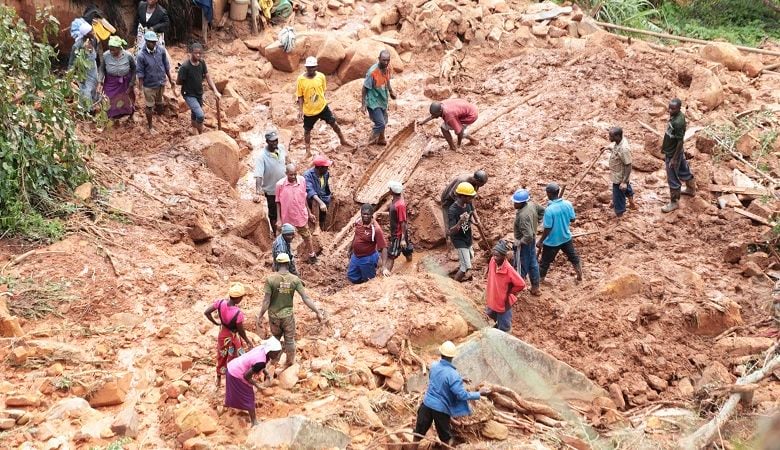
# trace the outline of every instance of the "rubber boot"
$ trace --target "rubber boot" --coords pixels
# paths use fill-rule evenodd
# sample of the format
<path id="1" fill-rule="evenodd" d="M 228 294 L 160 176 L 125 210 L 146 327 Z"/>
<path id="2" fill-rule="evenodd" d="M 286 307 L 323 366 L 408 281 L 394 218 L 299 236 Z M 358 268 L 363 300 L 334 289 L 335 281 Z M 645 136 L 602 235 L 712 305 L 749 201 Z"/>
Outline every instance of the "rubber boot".
<path id="1" fill-rule="evenodd" d="M 679 208 L 679 202 L 678 204 L 680 198 L 681 192 L 680 190 L 670 189 L 670 202 L 661 209 L 663 213 L 668 213 L 673 211 Z"/>
<path id="2" fill-rule="evenodd" d="M 627 196 L 628 201 L 628 205 L 629 209 L 634 210 L 638 209 L 637 208 L 637 206 L 635 202 L 634 203 L 634 198 L 633 196 L 629 196 L 628 198 Z"/>
<path id="3" fill-rule="evenodd" d="M 577 264 L 574 268 L 576 273 L 576 280 L 578 281 L 582 281 L 583 277 L 582 275 L 582 271 L 581 264 Z"/>
<path id="4" fill-rule="evenodd" d="M 376 144 L 384 146 L 387 145 L 386 137 L 385 134 L 385 130 L 383 129 L 379 135 L 379 138 Z"/>
<path id="5" fill-rule="evenodd" d="M 539 285 L 532 285 L 531 289 L 530 291 L 531 295 L 538 296 L 542 295 L 540 290 Z"/>
<path id="6" fill-rule="evenodd" d="M 372 145 L 377 144 L 380 138 L 380 134 L 375 132 L 372 132 L 371 136 L 368 142 L 368 145 Z"/>
<path id="7" fill-rule="evenodd" d="M 686 180 L 685 185 L 680 192 L 683 195 L 690 196 L 694 196 L 696 191 L 696 184 L 695 179 Z"/>

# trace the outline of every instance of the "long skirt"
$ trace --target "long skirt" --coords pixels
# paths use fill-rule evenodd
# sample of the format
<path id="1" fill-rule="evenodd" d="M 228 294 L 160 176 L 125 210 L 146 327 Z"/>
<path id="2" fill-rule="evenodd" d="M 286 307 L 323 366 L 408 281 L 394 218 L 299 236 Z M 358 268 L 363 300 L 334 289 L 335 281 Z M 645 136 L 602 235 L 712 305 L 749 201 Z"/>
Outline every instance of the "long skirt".
<path id="1" fill-rule="evenodd" d="M 129 75 L 121 76 L 117 76 L 106 74 L 104 82 L 104 91 L 109 100 L 108 117 L 112 119 L 132 114 L 134 111 L 134 103 L 135 103 L 132 79 Z"/>
<path id="2" fill-rule="evenodd" d="M 245 353 L 245 349 L 242 346 L 242 342 L 237 333 L 232 332 L 227 328 L 223 326 L 220 330 L 217 340 L 217 371 L 218 375 L 224 375 L 226 372 L 228 362 Z"/>
<path id="3" fill-rule="evenodd" d="M 227 371 L 226 376 L 225 406 L 241 410 L 250 411 L 255 410 L 255 394 L 253 386 L 250 385 L 240 379 L 233 376 Z"/>

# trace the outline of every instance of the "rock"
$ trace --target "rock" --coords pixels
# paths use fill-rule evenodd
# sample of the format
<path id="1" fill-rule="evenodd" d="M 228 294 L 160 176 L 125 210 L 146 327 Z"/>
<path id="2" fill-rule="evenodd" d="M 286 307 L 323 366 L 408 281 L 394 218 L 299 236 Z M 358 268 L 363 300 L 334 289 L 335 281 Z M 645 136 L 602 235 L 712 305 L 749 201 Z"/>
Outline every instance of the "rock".
<path id="1" fill-rule="evenodd" d="M 330 9 L 337 10 L 343 6 L 341 2 L 337 0 L 328 0 L 327 3 L 327 8 Z"/>
<path id="2" fill-rule="evenodd" d="M 503 34 L 503 30 L 499 27 L 493 27 L 489 33 L 487 37 L 487 41 L 499 42 Z"/>
<path id="3" fill-rule="evenodd" d="M 758 56 L 754 55 L 744 58 L 744 64 L 742 70 L 748 77 L 755 78 L 761 74 L 764 66 L 761 60 Z"/>
<path id="4" fill-rule="evenodd" d="M 718 206 L 722 209 L 726 209 L 730 207 L 735 207 L 742 208 L 742 204 L 736 194 L 728 193 L 718 197 Z"/>
<path id="5" fill-rule="evenodd" d="M 195 437 L 188 439 L 184 442 L 183 447 L 186 450 L 210 450 L 212 447 L 209 441 L 201 437 Z"/>
<path id="6" fill-rule="evenodd" d="M 373 369 L 373 373 L 375 373 L 384 377 L 391 377 L 394 373 L 398 371 L 398 369 L 394 366 L 382 365 L 384 366 L 379 366 Z"/>
<path id="7" fill-rule="evenodd" d="M 616 406 L 618 410 L 623 410 L 626 408 L 626 404 L 625 399 L 620 386 L 616 383 L 611 383 L 608 388 L 610 395 Z"/>
<path id="8" fill-rule="evenodd" d="M 569 33 L 567 29 L 563 29 L 556 27 L 550 27 L 548 31 L 549 36 L 553 38 L 561 38 L 569 35 Z"/>
<path id="9" fill-rule="evenodd" d="M 696 140 L 695 145 L 697 150 L 702 153 L 712 155 L 717 144 L 715 140 L 706 136 L 705 136 L 700 133 L 696 136 Z"/>
<path id="10" fill-rule="evenodd" d="M 197 434 L 209 435 L 217 431 L 217 424 L 216 420 L 206 413 L 210 408 L 203 408 L 195 406 L 185 406 L 175 411 L 175 424 L 182 433 L 192 430 Z"/>
<path id="11" fill-rule="evenodd" d="M 730 70 L 735 71 L 741 71 L 745 62 L 744 58 L 738 49 L 733 44 L 722 42 L 713 42 L 702 47 L 700 51 L 700 55 L 707 60 L 722 64 Z"/>
<path id="12" fill-rule="evenodd" d="M 182 380 L 174 380 L 166 389 L 166 394 L 170 398 L 177 398 L 185 393 L 189 390 L 189 385 Z"/>
<path id="13" fill-rule="evenodd" d="M 448 98 L 452 95 L 452 89 L 448 86 L 443 86 L 436 84 L 427 84 L 424 89 L 423 93 L 426 97 L 436 101 L 440 101 L 444 100 Z"/>
<path id="14" fill-rule="evenodd" d="M 329 36 L 324 41 L 316 55 L 318 62 L 318 70 L 325 74 L 334 74 L 346 56 L 346 51 L 343 45 L 338 39 Z"/>
<path id="15" fill-rule="evenodd" d="M 169 325 L 164 325 L 159 328 L 155 334 L 156 338 L 163 338 L 169 335 L 172 330 L 171 326 Z"/>
<path id="16" fill-rule="evenodd" d="M 18 346 L 13 348 L 13 349 L 10 353 L 11 362 L 13 365 L 20 366 L 26 363 L 27 359 L 32 355 L 30 350 L 24 346 Z"/>
<path id="17" fill-rule="evenodd" d="M 58 362 L 46 369 L 46 375 L 52 377 L 54 377 L 62 375 L 64 371 L 64 366 L 60 363 Z"/>
<path id="18" fill-rule="evenodd" d="M 359 79 L 364 77 L 367 71 L 377 60 L 379 53 L 383 50 L 388 50 L 391 55 L 390 65 L 394 70 L 399 72 L 403 70 L 403 64 L 396 50 L 389 46 L 370 38 L 364 38 L 352 44 L 346 51 L 344 59 L 338 69 L 338 76 L 342 83 L 346 83 L 353 80 Z"/>
<path id="19" fill-rule="evenodd" d="M 139 417 L 133 405 L 132 407 L 126 408 L 117 415 L 111 425 L 111 429 L 116 435 L 133 438 L 137 437 L 139 429 Z"/>
<path id="20" fill-rule="evenodd" d="M 712 111 L 722 104 L 724 100 L 724 92 L 722 84 L 716 75 L 708 69 L 702 67 L 696 66 L 693 71 L 691 84 L 689 90 L 691 99 L 699 103 L 703 111 Z"/>
<path id="21" fill-rule="evenodd" d="M 677 384 L 677 388 L 679 392 L 681 398 L 685 399 L 689 399 L 693 397 L 694 393 L 694 389 L 689 378 L 685 377 L 679 380 Z"/>
<path id="22" fill-rule="evenodd" d="M 207 167 L 220 178 L 228 182 L 231 186 L 235 186 L 241 175 L 240 150 L 238 145 L 234 139 L 222 131 L 212 131 L 191 137 L 185 141 L 185 146 L 191 151 L 196 152 L 200 152 L 203 156 Z"/>
<path id="23" fill-rule="evenodd" d="M 746 261 L 753 262 L 763 269 L 764 268 L 768 267 L 769 263 L 769 256 L 766 252 L 757 251 L 752 253 L 751 253 L 746 256 Z"/>
<path id="24" fill-rule="evenodd" d="M 761 203 L 761 199 L 757 199 L 752 201 L 747 209 L 747 211 L 768 220 L 772 220 L 774 213 L 767 205 Z"/>
<path id="25" fill-rule="evenodd" d="M 346 449 L 350 442 L 349 436 L 340 431 L 324 426 L 304 416 L 290 416 L 292 417 L 274 419 L 261 422 L 258 426 L 252 428 L 247 437 L 246 442 L 247 447 L 256 449 L 267 448 L 293 448 L 301 450 L 312 450 L 325 448 L 334 449 Z"/>
<path id="26" fill-rule="evenodd" d="M 86 201 L 92 197 L 93 187 L 93 183 L 87 182 L 78 186 L 74 191 L 74 196 L 78 199 L 82 201 Z"/>
<path id="27" fill-rule="evenodd" d="M 733 264 L 738 263 L 747 250 L 747 245 L 743 243 L 731 242 L 727 245 L 726 249 L 723 253 L 723 261 L 727 263 Z"/>
<path id="28" fill-rule="evenodd" d="M 509 432 L 508 428 L 504 425 L 493 420 L 488 420 L 483 426 L 481 433 L 483 436 L 493 440 L 507 440 Z"/>
<path id="29" fill-rule="evenodd" d="M 67 416 L 72 417 L 79 417 L 87 413 L 96 411 L 91 408 L 89 404 L 85 399 L 78 397 L 72 397 L 61 400 L 52 407 L 48 412 L 46 416 L 46 420 L 57 420 Z"/>
<path id="30" fill-rule="evenodd" d="M 10 395 L 5 399 L 5 403 L 6 407 L 37 407 L 40 403 L 40 398 L 35 395 Z"/>
<path id="31" fill-rule="evenodd" d="M 621 299 L 626 298 L 641 292 L 643 284 L 643 281 L 639 274 L 630 269 L 623 269 L 621 273 L 615 277 L 602 287 L 600 291 L 601 295 L 609 296 L 614 298 Z"/>
<path id="32" fill-rule="evenodd" d="M 229 119 L 234 119 L 243 113 L 244 111 L 241 104 L 238 99 L 230 97 L 224 97 L 221 101 L 221 110 L 224 115 Z"/>
<path id="33" fill-rule="evenodd" d="M 722 354 L 727 354 L 732 357 L 747 356 L 761 353 L 770 347 L 774 342 L 771 338 L 759 337 L 729 337 L 718 340 L 713 349 Z"/>
<path id="34" fill-rule="evenodd" d="M 16 425 L 16 421 L 12 418 L 0 418 L 0 430 L 8 430 L 12 428 Z"/>
<path id="35" fill-rule="evenodd" d="M 91 407 L 98 407 L 119 405 L 123 403 L 129 390 L 132 377 L 132 373 L 127 373 L 122 375 L 115 375 L 108 378 L 103 385 L 93 392 L 87 399 Z"/>
<path id="36" fill-rule="evenodd" d="M 663 167 L 663 163 L 651 156 L 641 152 L 634 152 L 632 160 L 632 168 L 639 172 L 647 173 L 651 173 L 656 171 Z"/>
<path id="37" fill-rule="evenodd" d="M 292 52 L 288 53 L 285 52 L 280 42 L 276 41 L 265 47 L 264 55 L 271 63 L 275 69 L 285 72 L 292 73 L 298 69 L 302 55 L 297 51 L 293 50 Z"/>
<path id="38" fill-rule="evenodd" d="M 392 7 L 381 14 L 381 21 L 382 25 L 389 26 L 393 26 L 399 23 L 401 18 L 398 10 L 396 7 Z"/>
<path id="39" fill-rule="evenodd" d="M 273 38 L 272 38 L 270 33 L 265 33 L 260 36 L 247 39 L 243 40 L 244 45 L 249 49 L 259 51 L 264 54 L 265 48 L 273 42 Z"/>
<path id="40" fill-rule="evenodd" d="M 385 386 L 391 390 L 395 392 L 401 392 L 403 389 L 405 381 L 403 376 L 400 371 L 395 371 L 389 378 L 385 378 Z"/>
<path id="41" fill-rule="evenodd" d="M 382 327 L 371 335 L 369 339 L 370 344 L 378 348 L 384 348 L 395 333 L 395 327 Z"/>
<path id="42" fill-rule="evenodd" d="M 382 22 L 382 18 L 381 14 L 375 14 L 369 23 L 369 29 L 375 33 L 380 34 L 383 30 Z"/>
<path id="43" fill-rule="evenodd" d="M 695 393 L 706 393 L 715 388 L 725 385 L 732 384 L 735 380 L 735 378 L 724 365 L 717 361 L 714 361 L 703 370 L 701 378 L 695 383 Z"/>
<path id="44" fill-rule="evenodd" d="M 715 336 L 732 327 L 743 324 L 740 305 L 732 300 L 727 298 L 715 298 L 712 302 L 718 304 L 725 310 L 722 311 L 712 308 L 699 305 L 695 306 L 690 313 L 684 313 L 687 323 L 693 324 L 693 329 L 690 331 L 698 335 Z"/>
<path id="45" fill-rule="evenodd" d="M 282 389 L 290 390 L 299 380 L 298 375 L 300 368 L 300 364 L 293 364 L 293 365 L 284 370 L 278 377 L 279 385 Z"/>
<path id="46" fill-rule="evenodd" d="M 736 150 L 740 153 L 746 158 L 750 159 L 755 151 L 760 150 L 760 144 L 750 133 L 746 133 L 737 140 L 735 144 Z"/>
<path id="47" fill-rule="evenodd" d="M 551 27 L 544 25 L 536 25 L 531 28 L 531 34 L 537 37 L 545 37 L 548 35 L 549 29 Z"/>
<path id="48" fill-rule="evenodd" d="M 586 36 L 602 31 L 602 29 L 593 20 L 588 17 L 584 17 L 581 21 L 577 22 L 577 31 L 579 36 Z"/>
<path id="49" fill-rule="evenodd" d="M 752 261 L 748 261 L 743 265 L 741 274 L 745 277 L 750 277 L 761 276 L 765 274 L 759 265 Z"/>
<path id="50" fill-rule="evenodd" d="M 212 226 L 210 221 L 206 215 L 202 213 L 199 213 L 192 218 L 191 222 L 187 224 L 187 232 L 192 241 L 196 243 L 202 242 L 210 239 L 215 235 L 215 231 Z"/>
<path id="51" fill-rule="evenodd" d="M 0 311 L 0 337 L 20 337 L 25 335 L 18 318 L 9 314 L 4 314 Z M 23 361 L 19 365 L 23 364 L 27 357 L 20 354 L 17 358 L 15 355 L 14 360 L 19 359 Z M 20 347 L 16 347 L 15 349 Z"/>
<path id="52" fill-rule="evenodd" d="M 313 371 L 320 372 L 324 370 L 330 370 L 333 368 L 333 364 L 331 358 L 316 358 L 311 361 L 311 370 Z"/>
<path id="53" fill-rule="evenodd" d="M 668 387 L 668 382 L 665 380 L 655 375 L 646 374 L 647 382 L 651 388 L 659 392 L 665 391 Z"/>
<path id="54" fill-rule="evenodd" d="M 372 408 L 369 401 L 365 396 L 360 396 L 362 397 L 358 397 L 357 402 L 358 410 L 363 419 L 373 428 L 378 429 L 383 429 L 384 425 L 382 421 Z"/>

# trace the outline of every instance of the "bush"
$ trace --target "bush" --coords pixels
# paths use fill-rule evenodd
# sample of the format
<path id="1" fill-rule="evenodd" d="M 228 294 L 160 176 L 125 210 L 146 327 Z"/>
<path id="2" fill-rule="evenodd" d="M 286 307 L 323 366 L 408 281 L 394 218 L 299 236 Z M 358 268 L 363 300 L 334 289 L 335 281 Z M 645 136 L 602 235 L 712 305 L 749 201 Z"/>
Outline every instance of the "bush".
<path id="1" fill-rule="evenodd" d="M 13 8 L 0 5 L 0 234 L 20 235 L 35 239 L 58 239 L 64 232 L 64 225 L 56 219 L 67 212 L 60 197 L 89 178 L 83 156 L 90 150 L 79 142 L 76 135 L 75 118 L 86 117 L 86 112 L 77 100 L 73 81 L 83 74 L 83 64 L 59 76 L 52 71 L 52 62 L 56 60 L 57 52 L 47 41 L 49 35 L 57 35 L 59 22 L 46 11 L 38 13 L 37 22 L 43 25 L 38 32 L 43 42 L 36 42 L 30 29 L 17 15 Z"/>

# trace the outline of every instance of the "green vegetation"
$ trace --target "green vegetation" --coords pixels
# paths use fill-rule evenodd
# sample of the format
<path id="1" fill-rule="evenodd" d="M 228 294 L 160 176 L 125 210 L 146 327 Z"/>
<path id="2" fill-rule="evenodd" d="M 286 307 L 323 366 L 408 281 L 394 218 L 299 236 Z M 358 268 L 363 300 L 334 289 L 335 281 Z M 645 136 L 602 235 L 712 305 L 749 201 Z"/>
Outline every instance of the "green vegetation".
<path id="1" fill-rule="evenodd" d="M 125 446 L 132 441 L 130 438 L 124 437 L 112 442 L 103 448 L 99 447 L 90 447 L 90 450 L 124 450 Z"/>
<path id="2" fill-rule="evenodd" d="M 76 69 L 60 74 L 54 72 L 52 65 L 58 54 L 48 42 L 48 37 L 56 35 L 59 27 L 57 20 L 45 11 L 38 13 L 37 22 L 43 26 L 35 32 L 41 42 L 34 41 L 31 29 L 17 16 L 13 8 L 0 5 L 0 235 L 16 235 L 46 241 L 60 238 L 65 233 L 65 226 L 58 220 L 73 209 L 61 200 L 72 188 L 87 180 L 88 174 L 83 157 L 89 150 L 76 139 L 75 119 L 88 117 L 87 111 L 77 99 L 74 83 L 83 73 L 84 64 L 77 64 Z"/>

